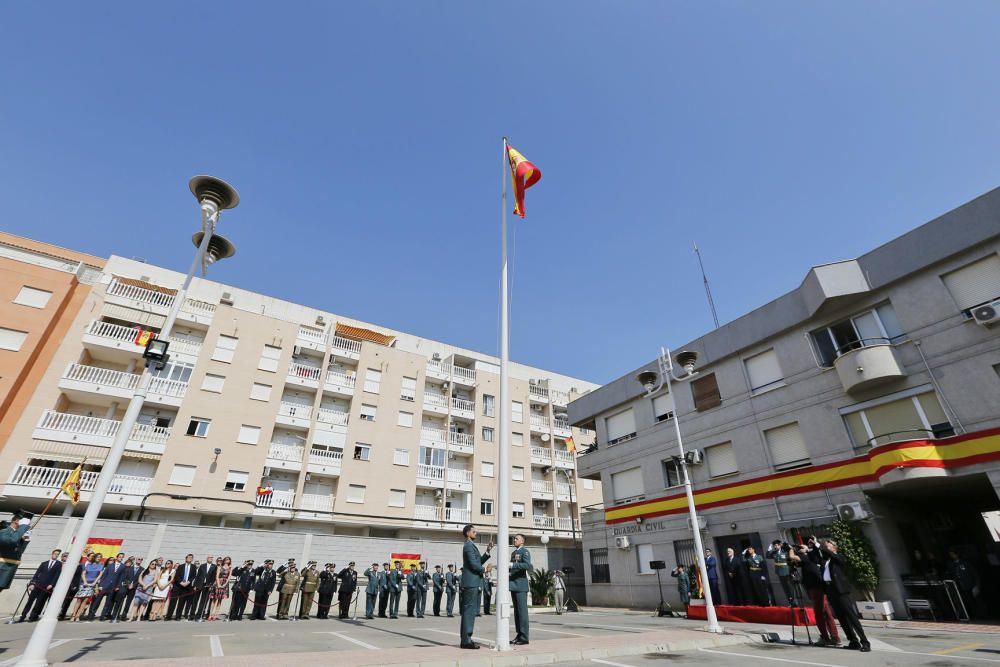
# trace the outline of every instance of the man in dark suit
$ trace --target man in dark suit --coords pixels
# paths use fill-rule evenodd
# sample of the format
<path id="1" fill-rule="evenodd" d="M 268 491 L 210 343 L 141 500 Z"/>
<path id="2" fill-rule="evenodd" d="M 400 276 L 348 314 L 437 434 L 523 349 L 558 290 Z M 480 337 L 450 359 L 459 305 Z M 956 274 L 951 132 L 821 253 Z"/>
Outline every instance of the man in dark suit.
<path id="1" fill-rule="evenodd" d="M 100 582 L 100 589 L 101 595 L 104 599 L 104 603 L 100 617 L 100 621 L 108 621 L 112 616 L 112 612 L 121 589 L 121 580 L 125 570 L 125 553 L 120 553 L 113 559 L 109 558 L 105 565 Z M 98 605 L 96 599 L 90 607 L 88 619 L 93 620 Z"/>
<path id="2" fill-rule="evenodd" d="M 249 592 L 253 589 L 256 578 L 254 567 L 254 561 L 248 560 L 241 566 L 233 569 L 232 573 L 233 585 L 233 597 L 227 619 L 230 621 L 238 621 L 242 620 L 248 600 Z"/>
<path id="3" fill-rule="evenodd" d="M 328 619 L 333 597 L 337 591 L 337 574 L 335 569 L 336 565 L 332 563 L 327 563 L 323 572 L 319 573 L 318 602 L 317 618 L 322 619 Z"/>
<path id="4" fill-rule="evenodd" d="M 116 621 L 127 621 L 129 609 L 133 601 L 143 567 L 142 564 L 143 558 L 139 557 L 135 557 L 125 560 L 126 567 L 121 580 L 121 593 L 119 597 L 119 602 L 113 611 Z"/>
<path id="5" fill-rule="evenodd" d="M 50 559 L 40 564 L 29 583 L 30 591 L 26 605 L 20 617 L 20 622 L 24 622 L 27 616 L 29 621 L 33 622 L 37 621 L 61 572 L 62 564 L 60 560 L 61 550 L 56 548 L 51 554 Z"/>
<path id="6" fill-rule="evenodd" d="M 379 592 L 378 609 L 378 616 L 381 618 L 386 618 L 386 612 L 388 605 L 390 595 L 389 590 L 389 582 L 390 570 L 389 563 L 385 562 L 378 574 L 378 588 Z"/>
<path id="7" fill-rule="evenodd" d="M 836 542 L 827 538 L 820 547 L 823 558 L 822 576 L 830 605 L 849 641 L 848 648 L 868 652 L 872 649 L 858 618 L 858 613 L 851 596 L 850 584 L 846 573 L 847 563 L 843 556 L 838 554 Z"/>
<path id="8" fill-rule="evenodd" d="M 513 541 L 514 549 L 511 554 L 509 586 L 514 610 L 516 636 L 511 645 L 529 645 L 529 620 L 527 598 L 529 588 L 528 573 L 533 569 L 530 554 L 524 546 L 525 539 L 522 534 L 515 534 Z"/>
<path id="9" fill-rule="evenodd" d="M 461 604 L 461 640 L 460 647 L 464 649 L 479 649 L 480 645 L 473 641 L 473 636 L 475 620 L 479 606 L 479 597 L 482 585 L 482 579 L 484 575 L 488 575 L 488 569 L 482 564 L 489 559 L 493 543 L 489 543 L 485 552 L 481 555 L 474 541 L 477 536 L 477 531 L 474 525 L 469 524 L 463 527 L 463 534 L 466 540 L 463 549 L 463 566 L 461 580 L 462 595 Z"/>
<path id="10" fill-rule="evenodd" d="M 433 592 L 433 612 L 434 616 L 440 616 L 441 601 L 444 590 L 444 578 L 441 565 L 437 565 L 432 576 Z"/>
<path id="11" fill-rule="evenodd" d="M 823 560 L 814 539 L 810 539 L 808 545 L 798 545 L 798 554 L 793 550 L 789 555 L 790 560 L 797 564 L 801 573 L 801 582 L 812 603 L 817 627 L 820 634 L 818 645 L 836 647 L 840 645 L 839 633 L 834 620 L 834 615 L 826 597 L 826 592 L 821 571 Z"/>
<path id="12" fill-rule="evenodd" d="M 448 573 L 445 573 L 446 610 L 448 617 L 453 617 L 454 606 L 457 584 L 454 564 L 448 564 Z"/>
<path id="13" fill-rule="evenodd" d="M 351 561 L 347 568 L 343 569 L 338 575 L 340 582 L 340 590 L 338 595 L 339 607 L 339 618 L 346 620 L 349 615 L 349 611 L 352 597 L 356 589 L 358 576 L 355 570 L 355 562 Z"/>
<path id="14" fill-rule="evenodd" d="M 217 566 L 214 562 L 214 555 L 207 555 L 205 563 L 200 565 L 197 569 L 193 585 L 192 603 L 189 608 L 188 619 L 200 621 L 204 618 L 208 604 L 211 591 L 215 585 L 217 572 Z"/>
<path id="15" fill-rule="evenodd" d="M 738 555 L 732 547 L 726 549 L 726 553 L 722 565 L 725 576 L 727 595 L 727 601 L 729 605 L 745 605 L 745 600 L 743 593 L 743 580 L 745 577 L 745 569 L 743 564 L 742 557 Z"/>
<path id="16" fill-rule="evenodd" d="M 84 548 L 83 557 L 80 563 L 76 565 L 74 575 L 71 584 L 63 601 L 58 620 L 66 620 L 68 609 L 79 588 L 84 564 L 89 556 L 89 549 Z M 67 567 L 68 551 L 63 553 L 60 559 L 63 567 Z"/>
<path id="17" fill-rule="evenodd" d="M 265 560 L 264 565 L 257 568 L 254 572 L 255 579 L 253 585 L 254 596 L 253 607 L 250 620 L 266 620 L 267 606 L 269 596 L 274 589 L 277 579 L 277 575 L 273 567 L 273 560 Z"/>
<path id="18" fill-rule="evenodd" d="M 186 612 L 191 604 L 194 579 L 196 574 L 196 569 L 193 563 L 193 554 L 187 554 L 184 563 L 177 567 L 173 576 L 173 583 L 171 589 L 171 595 L 165 620 L 181 620 L 186 616 Z"/>
<path id="19" fill-rule="evenodd" d="M 389 575 L 389 595 L 390 599 L 389 608 L 389 619 L 398 619 L 398 615 L 400 599 L 403 587 L 406 582 L 406 577 L 403 572 L 402 567 L 402 563 L 400 560 L 394 561 L 394 568 Z"/>

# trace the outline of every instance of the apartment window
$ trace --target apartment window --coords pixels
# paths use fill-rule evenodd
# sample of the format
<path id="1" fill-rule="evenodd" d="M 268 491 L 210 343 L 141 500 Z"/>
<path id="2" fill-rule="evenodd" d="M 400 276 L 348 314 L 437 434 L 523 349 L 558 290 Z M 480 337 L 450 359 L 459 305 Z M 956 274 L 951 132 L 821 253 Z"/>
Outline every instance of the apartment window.
<path id="1" fill-rule="evenodd" d="M 419 451 L 420 458 L 419 463 L 422 465 L 442 467 L 444 466 L 445 458 L 445 450 L 443 449 L 431 447 L 421 447 Z"/>
<path id="2" fill-rule="evenodd" d="M 795 422 L 764 431 L 765 438 L 771 456 L 771 460 L 775 470 L 781 471 L 810 465 L 810 457 L 798 423 Z"/>
<path id="3" fill-rule="evenodd" d="M 362 404 L 360 412 L 360 418 L 365 421 L 374 422 L 376 418 L 377 409 L 376 406 L 368 404 Z"/>
<path id="4" fill-rule="evenodd" d="M 583 488 L 586 490 L 592 490 L 595 488 L 594 485 L 594 480 L 588 479 L 583 479 Z"/>
<path id="5" fill-rule="evenodd" d="M 211 359 L 217 361 L 227 363 L 231 363 L 238 343 L 238 338 L 232 336 L 220 335 L 216 343 Z"/>
<path id="6" fill-rule="evenodd" d="M 695 409 L 698 411 L 704 411 L 719 406 L 722 401 L 716 377 L 714 373 L 709 373 L 698 378 L 690 382 Z"/>
<path id="7" fill-rule="evenodd" d="M 397 422 L 398 426 L 407 427 L 413 427 L 413 412 L 399 411 L 398 414 L 398 420 Z"/>
<path id="8" fill-rule="evenodd" d="M 493 499 L 481 499 L 480 514 L 486 516 L 492 516 L 494 512 L 494 503 Z"/>
<path id="9" fill-rule="evenodd" d="M 612 473 L 611 478 L 614 504 L 620 505 L 645 499 L 642 471 L 641 467 L 636 467 L 620 472 Z"/>
<path id="10" fill-rule="evenodd" d="M 403 448 L 395 448 L 394 451 L 393 464 L 401 466 L 409 466 L 410 462 L 410 450 Z"/>
<path id="11" fill-rule="evenodd" d="M 188 383 L 193 372 L 193 364 L 173 361 L 167 361 L 163 368 L 159 368 L 152 370 L 152 375 L 157 378 L 182 383 Z M 156 387 L 152 390 L 156 393 Z M 163 391 L 169 391 L 169 389 L 163 389 Z"/>
<path id="12" fill-rule="evenodd" d="M 731 442 L 706 447 L 704 451 L 710 478 L 733 474 L 738 472 L 738 468 L 734 450 Z"/>
<path id="13" fill-rule="evenodd" d="M 512 518 L 524 518 L 525 514 L 525 504 L 522 502 L 512 502 Z"/>
<path id="14" fill-rule="evenodd" d="M 168 483 L 169 485 L 191 486 L 194 479 L 197 466 L 178 464 L 174 464 Z"/>
<path id="15" fill-rule="evenodd" d="M 23 285 L 14 301 L 15 304 L 22 305 L 38 309 L 44 309 L 48 303 L 52 295 L 52 291 L 43 290 Z"/>
<path id="16" fill-rule="evenodd" d="M 992 302 L 1000 297 L 1000 256 L 993 254 L 942 276 L 942 280 L 954 299 L 956 304 L 966 317 L 971 317 L 971 310 L 980 305 Z"/>
<path id="17" fill-rule="evenodd" d="M 230 470 L 228 473 L 224 489 L 227 491 L 242 491 L 245 489 L 249 479 L 249 473 L 247 472 Z"/>
<path id="18" fill-rule="evenodd" d="M 855 447 L 877 446 L 896 441 L 929 438 L 949 437 L 955 433 L 934 392 L 922 387 L 909 391 L 884 397 L 841 410 Z"/>
<path id="19" fill-rule="evenodd" d="M 650 567 L 650 563 L 654 558 L 652 544 L 638 544 L 636 549 L 637 563 L 637 570 L 638 574 L 653 574 L 654 570 Z"/>
<path id="20" fill-rule="evenodd" d="M 593 583 L 610 583 L 610 569 L 608 557 L 608 548 L 590 549 L 591 579 Z"/>
<path id="21" fill-rule="evenodd" d="M 371 457 L 371 445 L 363 443 L 356 443 L 353 456 L 354 460 L 366 461 L 370 461 Z"/>
<path id="22" fill-rule="evenodd" d="M 668 420 L 672 418 L 674 414 L 674 409 L 672 397 L 668 394 L 663 394 L 654 398 L 652 402 L 655 422 L 660 423 Z"/>
<path id="23" fill-rule="evenodd" d="M 481 475 L 485 477 L 494 477 L 494 463 L 493 462 L 481 462 Z"/>
<path id="24" fill-rule="evenodd" d="M 390 489 L 389 500 L 388 505 L 391 507 L 404 507 L 406 503 L 406 491 L 398 489 Z"/>
<path id="25" fill-rule="evenodd" d="M 237 440 L 238 443 L 256 445 L 258 444 L 261 430 L 261 427 L 243 424 L 241 424 Z"/>
<path id="26" fill-rule="evenodd" d="M 489 417 L 495 417 L 495 398 L 493 395 L 483 394 L 483 415 Z"/>
<path id="27" fill-rule="evenodd" d="M 752 394 L 760 394 L 784 386 L 783 374 L 774 350 L 770 349 L 745 359 L 744 363 L 749 380 Z"/>
<path id="28" fill-rule="evenodd" d="M 368 368 L 366 372 L 364 384 L 364 391 L 368 393 L 373 393 L 378 394 L 380 390 L 380 386 L 382 373 L 380 371 Z"/>
<path id="29" fill-rule="evenodd" d="M 20 350 L 28 334 L 26 332 L 0 327 L 0 349 L 14 351 Z"/>
<path id="30" fill-rule="evenodd" d="M 905 336 L 900 327 L 891 304 L 886 303 L 812 332 L 811 337 L 814 343 L 821 365 L 829 368 L 838 357 L 848 352 L 867 346 L 893 344 L 902 340 Z"/>
<path id="31" fill-rule="evenodd" d="M 260 360 L 258 366 L 259 370 L 270 372 L 276 372 L 282 351 L 281 347 L 269 345 L 264 345 Z"/>
<path id="32" fill-rule="evenodd" d="M 665 488 L 671 488 L 681 485 L 683 481 L 681 466 L 676 458 L 665 459 L 661 462 Z"/>
<path id="33" fill-rule="evenodd" d="M 520 466 L 512 466 L 512 481 L 524 481 L 525 477 L 524 476 L 524 467 Z"/>
<path id="34" fill-rule="evenodd" d="M 401 400 L 407 401 L 411 402 L 415 400 L 416 388 L 416 379 L 409 377 L 403 377 L 401 389 Z"/>
<path id="35" fill-rule="evenodd" d="M 482 437 L 485 442 L 494 442 L 495 432 L 493 427 L 482 427 Z"/>
<path id="36" fill-rule="evenodd" d="M 523 433 L 511 432 L 511 444 L 514 446 L 523 446 L 524 442 Z"/>
<path id="37" fill-rule="evenodd" d="M 351 503 L 364 503 L 365 498 L 366 486 L 363 485 L 349 484 L 347 492 L 346 502 Z"/>
<path id="38" fill-rule="evenodd" d="M 215 393 L 222 393 L 226 377 L 224 376 L 213 374 L 205 374 L 201 388 L 204 391 Z"/>
<path id="39" fill-rule="evenodd" d="M 512 401 L 511 406 L 511 421 L 515 423 L 523 423 L 523 403 L 516 401 Z"/>
<path id="40" fill-rule="evenodd" d="M 636 435 L 636 428 L 634 414 L 632 408 L 628 408 L 605 419 L 606 432 L 609 446 L 634 438 Z"/>
<path id="41" fill-rule="evenodd" d="M 272 386 L 270 385 L 254 382 L 251 389 L 250 398 L 259 401 L 270 401 Z"/>
<path id="42" fill-rule="evenodd" d="M 186 434 L 190 436 L 203 437 L 207 437 L 211 422 L 211 420 L 202 418 L 192 417 L 189 422 Z"/>

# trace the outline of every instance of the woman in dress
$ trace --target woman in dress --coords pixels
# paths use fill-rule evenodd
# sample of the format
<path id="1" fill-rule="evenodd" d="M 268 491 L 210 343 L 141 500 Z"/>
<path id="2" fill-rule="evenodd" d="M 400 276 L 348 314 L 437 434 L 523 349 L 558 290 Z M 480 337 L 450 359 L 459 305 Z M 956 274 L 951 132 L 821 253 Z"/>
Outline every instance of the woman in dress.
<path id="1" fill-rule="evenodd" d="M 150 602 L 157 581 L 160 575 L 160 570 L 158 562 L 154 559 L 150 564 L 140 575 L 137 584 L 134 599 L 132 618 L 128 622 L 134 622 L 140 619 L 144 610 Z"/>
<path id="2" fill-rule="evenodd" d="M 217 614 L 223 600 L 227 599 L 229 594 L 228 589 L 229 580 L 232 569 L 230 556 L 226 556 L 221 561 L 217 570 L 215 585 L 210 593 L 210 607 L 208 620 L 217 620 Z"/>
<path id="3" fill-rule="evenodd" d="M 174 570 L 172 561 L 168 560 L 165 563 L 154 585 L 151 597 L 151 607 L 149 621 L 158 621 L 162 613 L 172 582 Z"/>
<path id="4" fill-rule="evenodd" d="M 74 607 L 72 613 L 72 622 L 78 622 L 80 616 L 86 612 L 96 593 L 103 571 L 104 564 L 100 561 L 100 554 L 91 553 L 83 567 L 81 573 L 80 585 L 75 596 Z"/>

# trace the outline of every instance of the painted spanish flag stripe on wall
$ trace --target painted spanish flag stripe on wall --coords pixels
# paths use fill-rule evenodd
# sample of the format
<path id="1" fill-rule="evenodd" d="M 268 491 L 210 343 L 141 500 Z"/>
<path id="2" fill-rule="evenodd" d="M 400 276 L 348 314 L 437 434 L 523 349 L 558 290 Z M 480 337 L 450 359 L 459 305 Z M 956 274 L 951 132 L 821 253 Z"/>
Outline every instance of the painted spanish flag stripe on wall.
<path id="1" fill-rule="evenodd" d="M 876 481 L 888 472 L 900 468 L 953 468 L 1000 459 L 1000 428 L 938 440 L 923 440 L 888 444 L 874 448 L 864 455 L 847 460 L 696 490 L 695 499 L 698 507 L 702 509 L 738 504 L 763 499 L 849 485 Z M 686 496 L 682 493 L 675 495 L 618 506 L 605 511 L 605 523 L 612 524 L 633 520 L 638 517 L 649 518 L 687 512 Z"/>

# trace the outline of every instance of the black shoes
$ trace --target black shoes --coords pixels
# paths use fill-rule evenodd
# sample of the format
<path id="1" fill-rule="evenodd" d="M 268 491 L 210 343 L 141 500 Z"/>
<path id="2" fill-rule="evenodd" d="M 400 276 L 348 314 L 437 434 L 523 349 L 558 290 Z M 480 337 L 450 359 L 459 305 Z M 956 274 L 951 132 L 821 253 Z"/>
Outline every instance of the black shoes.
<path id="1" fill-rule="evenodd" d="M 516 640 L 510 641 L 511 645 L 528 645 L 530 641 L 524 640 L 514 639 Z"/>
<path id="2" fill-rule="evenodd" d="M 855 640 L 856 641 L 850 641 L 848 645 L 847 644 L 847 649 L 852 650 L 859 650 L 863 647 L 862 646 L 859 642 Z"/>
<path id="3" fill-rule="evenodd" d="M 860 648 L 860 652 L 869 652 L 871 651 L 871 647 L 869 643 L 867 642 L 863 642 L 865 643 L 862 643 Z"/>
<path id="4" fill-rule="evenodd" d="M 460 647 L 462 649 L 479 649 L 481 648 L 479 644 L 475 643 L 470 643 L 472 644 L 461 644 Z"/>

